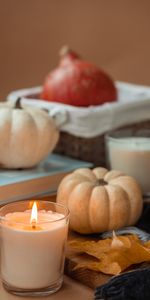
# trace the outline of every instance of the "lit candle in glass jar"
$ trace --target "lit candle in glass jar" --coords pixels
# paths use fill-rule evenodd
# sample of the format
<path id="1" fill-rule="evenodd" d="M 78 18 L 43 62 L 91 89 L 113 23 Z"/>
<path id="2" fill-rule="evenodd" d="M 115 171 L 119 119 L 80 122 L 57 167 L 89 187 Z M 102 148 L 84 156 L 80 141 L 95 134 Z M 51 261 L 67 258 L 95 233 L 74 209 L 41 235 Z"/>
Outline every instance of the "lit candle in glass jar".
<path id="1" fill-rule="evenodd" d="M 0 208 L 2 241 L 1 250 L 1 273 L 2 281 L 6 289 L 15 294 L 32 295 L 39 294 L 43 295 L 52 293 L 59 289 L 62 284 L 63 276 L 65 243 L 67 238 L 68 224 L 68 210 L 64 207 L 55 203 L 44 201 L 39 201 L 38 204 L 39 208 L 38 212 L 35 201 L 32 210 L 29 209 L 30 201 L 24 201 L 19 203 L 13 203 Z"/>

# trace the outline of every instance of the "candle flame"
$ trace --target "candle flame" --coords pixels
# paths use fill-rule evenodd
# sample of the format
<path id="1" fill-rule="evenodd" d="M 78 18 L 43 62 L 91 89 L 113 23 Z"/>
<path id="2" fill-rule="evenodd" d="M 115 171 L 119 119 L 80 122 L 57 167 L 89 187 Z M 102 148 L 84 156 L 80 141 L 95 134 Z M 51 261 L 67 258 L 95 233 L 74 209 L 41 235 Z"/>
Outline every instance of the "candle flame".
<path id="1" fill-rule="evenodd" d="M 38 215 L 37 206 L 36 202 L 34 202 L 32 208 L 31 214 L 30 223 L 35 226 L 36 222 L 37 224 Z"/>

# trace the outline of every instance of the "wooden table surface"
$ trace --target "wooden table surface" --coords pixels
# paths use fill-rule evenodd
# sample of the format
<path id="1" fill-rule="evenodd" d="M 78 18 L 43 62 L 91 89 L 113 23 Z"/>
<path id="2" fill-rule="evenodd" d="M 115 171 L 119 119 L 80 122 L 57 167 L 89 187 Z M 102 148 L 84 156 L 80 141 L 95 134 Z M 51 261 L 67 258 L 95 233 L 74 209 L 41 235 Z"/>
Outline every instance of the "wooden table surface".
<path id="1" fill-rule="evenodd" d="M 0 284 L 0 300 L 21 300 L 25 299 L 32 300 L 70 300 L 82 300 L 84 299 L 89 300 L 93 299 L 93 290 L 80 284 L 75 281 L 74 281 L 66 276 L 64 276 L 64 282 L 62 288 L 56 293 L 46 297 L 37 297 L 33 298 L 31 297 L 27 297 L 25 298 L 9 294 L 3 287 L 1 282 Z"/>

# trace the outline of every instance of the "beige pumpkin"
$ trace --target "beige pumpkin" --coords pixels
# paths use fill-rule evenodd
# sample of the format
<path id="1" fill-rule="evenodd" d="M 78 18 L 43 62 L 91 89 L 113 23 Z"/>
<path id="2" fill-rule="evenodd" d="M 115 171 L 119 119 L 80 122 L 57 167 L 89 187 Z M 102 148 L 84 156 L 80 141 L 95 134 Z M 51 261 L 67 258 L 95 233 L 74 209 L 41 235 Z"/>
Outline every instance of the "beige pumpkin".
<path id="1" fill-rule="evenodd" d="M 20 104 L 20 98 L 14 108 L 4 103 L 0 105 L 0 167 L 7 168 L 27 168 L 32 167 L 36 165 L 48 155 L 54 148 L 58 140 L 59 136 L 59 132 L 55 125 L 53 120 L 44 110 L 33 107 L 22 107 Z"/>
<path id="2" fill-rule="evenodd" d="M 113 170 L 109 171 L 104 168 L 98 167 L 92 170 L 87 168 L 78 169 L 65 177 L 60 183 L 57 194 L 57 202 L 66 205 L 70 211 L 70 228 L 75 231 L 86 234 L 91 233 L 97 233 L 120 228 L 124 226 L 135 224 L 142 212 L 143 203 L 141 189 L 136 181 L 131 177 L 125 175 L 118 171 Z"/>

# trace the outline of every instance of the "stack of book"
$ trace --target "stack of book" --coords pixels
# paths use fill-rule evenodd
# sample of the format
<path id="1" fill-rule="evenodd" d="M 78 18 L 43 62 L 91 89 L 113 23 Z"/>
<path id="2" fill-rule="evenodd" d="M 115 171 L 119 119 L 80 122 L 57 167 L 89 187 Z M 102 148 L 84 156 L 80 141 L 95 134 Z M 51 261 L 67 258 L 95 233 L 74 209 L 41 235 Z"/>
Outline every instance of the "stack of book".
<path id="1" fill-rule="evenodd" d="M 16 201 L 27 199 L 35 197 L 42 197 L 48 195 L 55 195 L 57 191 L 58 186 L 63 177 L 77 168 L 92 167 L 92 163 L 78 160 L 70 158 L 65 156 L 54 154 L 50 154 L 48 158 L 40 163 L 39 165 L 34 168 L 29 169 L 11 170 L 0 170 L 0 206 L 11 202 Z"/>

